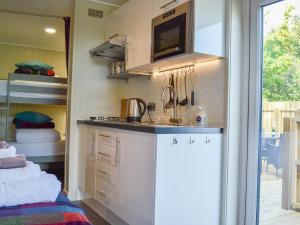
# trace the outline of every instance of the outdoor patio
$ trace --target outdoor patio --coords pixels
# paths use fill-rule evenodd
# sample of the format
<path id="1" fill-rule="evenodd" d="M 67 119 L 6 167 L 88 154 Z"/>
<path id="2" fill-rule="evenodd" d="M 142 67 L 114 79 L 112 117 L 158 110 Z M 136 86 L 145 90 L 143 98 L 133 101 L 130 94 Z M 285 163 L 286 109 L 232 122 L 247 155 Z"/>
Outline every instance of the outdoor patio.
<path id="1" fill-rule="evenodd" d="M 261 187 L 260 210 L 260 225 L 300 225 L 300 213 L 293 210 L 285 210 L 281 208 L 282 190 L 282 186 L 281 171 L 280 169 L 277 177 L 275 174 L 276 172 L 274 167 L 269 166 L 269 172 L 263 171 L 261 178 Z"/>

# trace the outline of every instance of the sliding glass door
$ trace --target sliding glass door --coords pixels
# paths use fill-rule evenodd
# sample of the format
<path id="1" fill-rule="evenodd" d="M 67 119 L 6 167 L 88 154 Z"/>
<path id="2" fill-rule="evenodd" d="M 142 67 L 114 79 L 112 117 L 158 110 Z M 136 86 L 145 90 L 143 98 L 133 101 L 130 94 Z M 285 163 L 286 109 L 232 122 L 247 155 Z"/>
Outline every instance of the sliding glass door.
<path id="1" fill-rule="evenodd" d="M 259 146 L 257 150 L 258 158 L 257 225 L 296 225 L 300 224 L 300 186 L 300 77 L 300 0 L 268 1 L 263 1 L 259 8 L 260 12 L 260 21 L 257 27 L 257 33 L 259 35 L 261 62 L 257 65 L 261 66 L 260 71 L 261 90 L 259 98 L 260 102 L 259 122 L 260 126 L 259 135 Z"/>

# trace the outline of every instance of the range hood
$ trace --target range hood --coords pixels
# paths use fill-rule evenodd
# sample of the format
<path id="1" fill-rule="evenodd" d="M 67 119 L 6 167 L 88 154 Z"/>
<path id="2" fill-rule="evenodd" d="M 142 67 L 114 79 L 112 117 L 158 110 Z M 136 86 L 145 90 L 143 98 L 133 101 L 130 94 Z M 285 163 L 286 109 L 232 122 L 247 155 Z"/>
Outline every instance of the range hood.
<path id="1" fill-rule="evenodd" d="M 125 59 L 125 54 L 126 42 L 127 38 L 126 35 L 122 35 L 116 34 L 109 38 L 109 40 L 98 46 L 90 50 L 89 52 L 91 56 L 100 56 L 106 59 L 116 61 L 124 61 Z"/>

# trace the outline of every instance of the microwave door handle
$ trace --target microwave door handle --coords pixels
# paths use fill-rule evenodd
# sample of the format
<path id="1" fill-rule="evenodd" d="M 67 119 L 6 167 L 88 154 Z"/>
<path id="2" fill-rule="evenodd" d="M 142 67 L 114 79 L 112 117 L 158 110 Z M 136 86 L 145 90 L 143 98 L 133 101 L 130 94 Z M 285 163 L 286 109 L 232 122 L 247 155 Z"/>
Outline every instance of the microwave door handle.
<path id="1" fill-rule="evenodd" d="M 173 48 L 169 48 L 159 52 L 160 53 L 156 53 L 155 52 L 154 57 L 158 57 L 166 54 L 174 52 L 178 52 L 180 50 L 179 47 L 175 47 Z"/>
<path id="2" fill-rule="evenodd" d="M 163 9 L 172 4 L 177 2 L 177 0 L 173 0 L 160 7 L 160 9 Z"/>

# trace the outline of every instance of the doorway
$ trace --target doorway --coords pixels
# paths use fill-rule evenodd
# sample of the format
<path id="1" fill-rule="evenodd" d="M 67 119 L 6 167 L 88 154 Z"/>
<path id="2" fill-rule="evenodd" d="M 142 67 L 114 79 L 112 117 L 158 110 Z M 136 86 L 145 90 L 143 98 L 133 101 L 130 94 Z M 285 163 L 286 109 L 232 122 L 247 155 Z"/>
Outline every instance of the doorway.
<path id="1" fill-rule="evenodd" d="M 300 224 L 300 203 L 300 164 L 298 160 L 299 143 L 300 123 L 300 4 L 299 0 L 284 0 L 282 1 L 273 1 L 267 5 L 261 6 L 261 27 L 260 37 L 262 48 L 261 56 L 262 62 L 261 75 L 262 87 L 261 91 L 260 132 L 259 163 L 258 182 L 257 225 L 293 225 Z"/>

